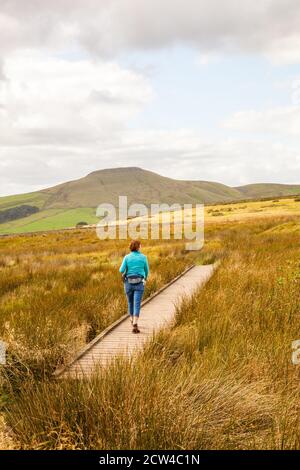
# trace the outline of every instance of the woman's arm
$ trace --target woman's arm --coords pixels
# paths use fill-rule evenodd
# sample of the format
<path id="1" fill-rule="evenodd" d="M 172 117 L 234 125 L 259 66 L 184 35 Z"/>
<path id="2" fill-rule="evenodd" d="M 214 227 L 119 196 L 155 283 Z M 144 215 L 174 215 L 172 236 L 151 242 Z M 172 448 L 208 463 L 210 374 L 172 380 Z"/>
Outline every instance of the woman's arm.
<path id="1" fill-rule="evenodd" d="M 149 266 L 147 257 L 145 257 L 145 263 L 144 267 L 145 275 L 145 280 L 146 280 L 149 274 Z"/>
<path id="2" fill-rule="evenodd" d="M 127 268 L 127 262 L 126 255 L 123 259 L 122 263 L 119 269 L 119 272 L 122 273 L 122 280 L 125 281 L 126 274 Z"/>
<path id="3" fill-rule="evenodd" d="M 127 269 L 127 264 L 126 255 L 123 259 L 122 263 L 119 269 L 119 272 L 123 274 Z"/>

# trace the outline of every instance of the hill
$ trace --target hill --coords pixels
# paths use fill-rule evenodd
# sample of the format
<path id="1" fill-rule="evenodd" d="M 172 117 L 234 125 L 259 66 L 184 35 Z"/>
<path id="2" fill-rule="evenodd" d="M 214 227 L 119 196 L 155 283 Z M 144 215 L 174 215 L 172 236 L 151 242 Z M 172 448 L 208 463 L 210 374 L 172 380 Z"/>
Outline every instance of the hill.
<path id="1" fill-rule="evenodd" d="M 95 208 L 103 202 L 108 202 L 117 206 L 119 195 L 127 195 L 129 204 L 134 202 L 143 203 L 149 206 L 152 203 L 199 203 L 212 204 L 218 202 L 227 202 L 253 198 L 272 197 L 295 194 L 300 194 L 300 185 L 255 184 L 233 188 L 216 182 L 175 180 L 137 167 L 127 167 L 95 171 L 82 178 L 39 191 L 26 194 L 0 198 L 0 214 L 8 210 L 15 209 L 23 205 L 38 208 L 31 215 L 0 224 L 0 234 L 9 233 L 31 232 L 41 230 L 60 229 L 74 226 L 80 221 L 91 223 L 96 223 Z"/>
<path id="2" fill-rule="evenodd" d="M 268 197 L 276 197 L 293 195 L 300 194 L 300 185 L 287 185 L 283 184 L 261 183 L 256 184 L 252 184 L 241 186 L 236 188 L 239 192 L 243 194 L 245 198 L 250 198 L 252 199 Z"/>
<path id="3" fill-rule="evenodd" d="M 127 195 L 129 204 L 136 202 L 142 202 L 148 206 L 152 203 L 186 203 L 203 202 L 205 203 L 230 200 L 235 199 L 240 196 L 239 191 L 224 185 L 217 183 L 212 183 L 197 181 L 188 181 L 176 180 L 156 174 L 156 173 L 138 168 L 131 167 L 125 168 L 108 169 L 92 172 L 83 178 L 56 186 L 52 188 L 41 191 L 47 198 L 44 208 L 61 208 L 96 207 L 103 202 L 109 202 L 115 205 L 118 204 L 119 195 Z"/>

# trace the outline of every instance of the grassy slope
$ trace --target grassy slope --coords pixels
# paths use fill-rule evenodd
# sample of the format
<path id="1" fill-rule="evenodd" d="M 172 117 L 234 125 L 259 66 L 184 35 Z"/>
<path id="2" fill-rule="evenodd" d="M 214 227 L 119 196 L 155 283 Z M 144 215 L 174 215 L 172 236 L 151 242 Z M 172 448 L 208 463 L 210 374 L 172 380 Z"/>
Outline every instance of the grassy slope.
<path id="1" fill-rule="evenodd" d="M 40 213 L 8 223 L 0 224 L 0 234 L 7 233 L 15 233 L 74 227 L 79 221 L 83 220 L 89 223 L 93 223 L 97 221 L 92 208 L 96 208 L 101 202 L 110 202 L 118 206 L 118 195 L 127 195 L 129 205 L 133 202 L 142 202 L 147 205 L 160 202 L 171 204 L 175 202 L 182 204 L 187 203 L 203 202 L 208 205 L 221 201 L 229 201 L 253 197 L 265 197 L 275 195 L 300 193 L 300 186 L 295 186 L 266 184 L 250 185 L 244 187 L 234 188 L 214 182 L 173 180 L 139 168 L 119 168 L 97 171 L 92 173 L 81 179 L 69 182 L 38 192 L 21 195 L 4 197 L 0 198 L 0 210 L 6 209 L 23 204 L 29 204 L 37 206 L 41 209 Z"/>
<path id="2" fill-rule="evenodd" d="M 293 195 L 300 194 L 300 185 L 286 185 L 282 184 L 262 183 L 257 184 L 252 184 L 239 187 L 235 188 L 239 191 L 247 198 L 252 198 L 275 197 Z"/>
<path id="3" fill-rule="evenodd" d="M 220 183 L 213 182 L 199 181 L 191 181 L 190 184 L 199 190 L 200 189 L 211 196 L 210 200 L 207 200 L 207 197 L 203 199 L 206 203 L 210 202 L 212 203 L 220 201 L 224 202 L 237 200 L 241 198 L 241 194 L 238 189 L 227 186 Z"/>
<path id="4" fill-rule="evenodd" d="M 180 181 L 164 177 L 149 171 L 143 170 L 139 168 L 117 168 L 119 169 L 103 170 L 94 172 L 81 179 L 60 185 L 45 191 L 49 198 L 46 205 L 48 207 L 96 207 L 103 202 L 110 202 L 117 206 L 119 195 L 127 195 L 129 204 L 136 202 L 142 202 L 147 205 L 160 202 L 169 203 L 189 203 L 202 201 L 207 203 L 222 200 L 230 200 L 239 196 L 239 191 L 220 184 L 201 182 Z"/>
<path id="5" fill-rule="evenodd" d="M 33 193 L 14 195 L 10 196 L 0 197 L 0 211 L 8 209 L 24 204 L 32 205 L 41 208 L 44 206 L 48 198 L 47 194 L 40 192 L 35 192 Z"/>
<path id="6" fill-rule="evenodd" d="M 0 234 L 28 232 L 72 227 L 82 220 L 92 224 L 98 221 L 95 215 L 95 209 L 100 203 L 109 201 L 117 206 L 119 195 L 127 195 L 129 205 L 133 202 L 141 201 L 147 205 L 157 202 L 172 203 L 193 203 L 197 201 L 214 202 L 218 200 L 230 200 L 239 196 L 237 191 L 224 185 L 215 183 L 179 181 L 163 177 L 154 173 L 137 168 L 122 168 L 111 170 L 103 170 L 92 173 L 81 179 L 63 184 L 35 193 L 0 198 L 0 210 L 26 203 L 38 206 L 42 210 L 38 214 L 11 222 L 0 225 Z"/>

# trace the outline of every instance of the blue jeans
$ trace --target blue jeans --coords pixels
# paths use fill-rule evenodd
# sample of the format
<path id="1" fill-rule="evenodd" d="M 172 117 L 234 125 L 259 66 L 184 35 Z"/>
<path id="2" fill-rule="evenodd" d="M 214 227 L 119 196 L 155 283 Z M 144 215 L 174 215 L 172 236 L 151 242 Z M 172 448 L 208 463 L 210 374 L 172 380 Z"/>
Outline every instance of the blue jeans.
<path id="1" fill-rule="evenodd" d="M 135 316 L 139 317 L 141 303 L 144 291 L 144 286 L 143 282 L 141 282 L 137 284 L 131 284 L 130 285 L 128 281 L 125 281 L 124 285 L 124 289 L 127 297 L 128 305 L 128 313 Z"/>

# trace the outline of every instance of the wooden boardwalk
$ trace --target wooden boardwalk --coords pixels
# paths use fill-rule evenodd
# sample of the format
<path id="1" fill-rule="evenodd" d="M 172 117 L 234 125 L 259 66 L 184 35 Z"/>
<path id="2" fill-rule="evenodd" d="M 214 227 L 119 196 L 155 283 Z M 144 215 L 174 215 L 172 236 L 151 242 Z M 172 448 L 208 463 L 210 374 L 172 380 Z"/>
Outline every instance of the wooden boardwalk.
<path id="1" fill-rule="evenodd" d="M 81 351 L 76 356 L 68 365 L 61 369 L 56 371 L 54 375 L 61 378 L 89 376 L 97 364 L 104 366 L 115 357 L 119 355 L 125 355 L 130 356 L 142 349 L 146 341 L 150 339 L 156 331 L 171 324 L 175 317 L 176 307 L 184 297 L 192 295 L 194 291 L 206 282 L 211 277 L 216 265 L 205 265 L 201 266 L 193 266 L 189 268 L 163 288 L 143 302 L 140 315 L 139 324 L 140 334 L 133 334 L 130 319 L 127 314 L 122 317 L 100 334 Z"/>

